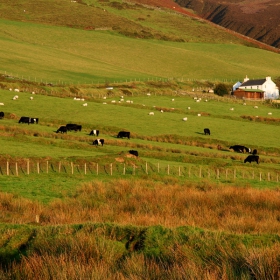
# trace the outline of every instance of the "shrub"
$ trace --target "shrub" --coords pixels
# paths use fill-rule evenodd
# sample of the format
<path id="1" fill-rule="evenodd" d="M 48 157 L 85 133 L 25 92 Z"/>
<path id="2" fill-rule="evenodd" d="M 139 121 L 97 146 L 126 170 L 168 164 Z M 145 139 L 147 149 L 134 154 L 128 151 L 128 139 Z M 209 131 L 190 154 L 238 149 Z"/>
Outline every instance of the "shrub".
<path id="1" fill-rule="evenodd" d="M 226 85 L 222 83 L 220 83 L 216 85 L 214 89 L 214 93 L 217 95 L 222 96 L 227 95 L 229 91 Z"/>

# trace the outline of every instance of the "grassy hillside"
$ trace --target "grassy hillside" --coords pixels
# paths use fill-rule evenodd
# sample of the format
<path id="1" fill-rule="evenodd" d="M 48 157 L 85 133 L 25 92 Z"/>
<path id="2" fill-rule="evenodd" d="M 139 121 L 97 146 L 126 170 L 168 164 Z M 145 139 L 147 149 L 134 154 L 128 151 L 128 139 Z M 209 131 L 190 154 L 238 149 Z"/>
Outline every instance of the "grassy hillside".
<path id="1" fill-rule="evenodd" d="M 150 9 L 137 5 L 114 2 L 103 2 L 93 1 L 87 5 L 65 1 L 47 1 L 38 1 L 34 5 L 32 1 L 23 1 L 15 3 L 5 2 L 1 4 L 2 10 L 0 35 L 1 45 L 1 73 L 29 80 L 57 83 L 61 82 L 74 84 L 139 80 L 145 80 L 157 78 L 166 79 L 175 78 L 213 80 L 231 79 L 235 81 L 243 78 L 246 74 L 251 78 L 263 77 L 268 74 L 273 77 L 279 76 L 278 65 L 279 56 L 271 52 L 245 46 L 238 40 L 224 32 L 202 22 L 162 10 Z M 94 23 L 86 23 L 90 19 L 98 23 L 97 27 Z M 144 19 L 139 20 L 140 14 Z"/>

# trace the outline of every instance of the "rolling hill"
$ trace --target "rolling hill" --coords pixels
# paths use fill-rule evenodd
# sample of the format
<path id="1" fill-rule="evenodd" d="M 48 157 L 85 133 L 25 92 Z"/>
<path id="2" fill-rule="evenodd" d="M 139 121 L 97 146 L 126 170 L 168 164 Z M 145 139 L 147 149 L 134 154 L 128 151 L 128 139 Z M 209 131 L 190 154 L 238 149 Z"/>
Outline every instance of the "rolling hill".
<path id="1" fill-rule="evenodd" d="M 267 44 L 279 49 L 280 47 L 280 19 L 279 21 L 280 6 L 278 0 L 262 1 L 246 1 L 242 0 L 236 1 L 228 0 L 224 1 L 208 0 L 199 1 L 193 0 L 176 0 L 176 3 L 182 6 L 192 10 L 199 16 L 219 25 Z"/>
<path id="2" fill-rule="evenodd" d="M 241 79 L 246 75 L 257 78 L 267 76 L 278 77 L 279 56 L 275 53 L 262 50 L 255 45 L 206 22 L 198 18 L 155 6 L 119 1 L 100 1 L 94 0 L 71 2 L 64 0 L 33 1 L 22 0 L 17 2 L 0 0 L 1 7 L 0 12 L 1 21 L 0 34 L 1 50 L 0 57 L 2 62 L 0 70 L 3 74 L 33 81 L 74 84 L 80 83 L 100 83 L 134 81 L 145 81 L 153 79 L 174 79 L 223 80 L 227 79 L 233 81 Z"/>

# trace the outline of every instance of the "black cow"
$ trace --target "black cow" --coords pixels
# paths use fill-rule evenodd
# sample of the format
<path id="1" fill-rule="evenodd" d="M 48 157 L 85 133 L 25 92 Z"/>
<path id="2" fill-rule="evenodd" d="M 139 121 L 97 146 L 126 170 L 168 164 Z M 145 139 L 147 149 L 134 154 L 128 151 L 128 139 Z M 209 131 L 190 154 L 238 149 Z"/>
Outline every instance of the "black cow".
<path id="1" fill-rule="evenodd" d="M 61 133 L 67 133 L 67 129 L 66 126 L 60 126 L 60 128 L 55 132 L 58 133 L 60 132 Z"/>
<path id="2" fill-rule="evenodd" d="M 77 131 L 81 131 L 82 130 L 82 126 L 81 125 L 73 124 L 66 124 L 66 127 L 68 131 L 73 131 L 71 130 Z"/>
<path id="3" fill-rule="evenodd" d="M 207 134 L 210 135 L 210 129 L 209 128 L 205 128 L 204 130 L 204 134 L 207 135 Z"/>
<path id="4" fill-rule="evenodd" d="M 244 163 L 249 162 L 249 163 L 253 162 L 257 162 L 255 163 L 259 164 L 259 156 L 257 155 L 251 155 L 247 156 L 247 157 L 244 161 Z"/>
<path id="5" fill-rule="evenodd" d="M 4 118 L 4 112 L 0 112 L 0 119 Z"/>
<path id="6" fill-rule="evenodd" d="M 33 123 L 37 123 L 38 125 L 39 119 L 37 118 L 23 117 L 21 117 L 19 121 L 19 123 L 29 123 L 27 124 Z"/>
<path id="7" fill-rule="evenodd" d="M 104 143 L 104 139 L 97 139 L 93 141 L 93 145 L 97 145 L 95 146 L 102 145 L 103 147 Z"/>
<path id="8" fill-rule="evenodd" d="M 126 137 L 129 139 L 130 139 L 130 132 L 122 131 L 120 131 L 117 136 L 117 138 L 121 138 Z"/>
<path id="9" fill-rule="evenodd" d="M 233 145 L 235 146 L 230 146 L 230 149 L 232 149 L 236 152 L 238 152 L 242 153 L 249 152 L 247 153 L 251 152 L 251 149 L 246 147 L 242 145 Z"/>
<path id="10" fill-rule="evenodd" d="M 138 157 L 138 151 L 134 150 L 129 150 L 129 153 L 137 157 Z"/>
<path id="11" fill-rule="evenodd" d="M 257 155 L 257 150 L 255 148 L 252 152 L 253 155 Z"/>
<path id="12" fill-rule="evenodd" d="M 91 130 L 90 134 L 88 135 L 92 135 L 97 136 L 99 135 L 99 130 Z"/>

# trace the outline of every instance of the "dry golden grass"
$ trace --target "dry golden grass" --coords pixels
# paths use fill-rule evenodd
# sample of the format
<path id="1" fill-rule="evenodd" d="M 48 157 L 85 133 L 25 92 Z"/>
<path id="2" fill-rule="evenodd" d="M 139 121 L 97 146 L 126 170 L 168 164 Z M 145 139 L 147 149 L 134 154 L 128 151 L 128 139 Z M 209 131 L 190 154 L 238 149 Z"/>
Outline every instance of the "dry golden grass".
<path id="1" fill-rule="evenodd" d="M 35 222 L 37 214 L 41 225 L 51 225 L 81 223 L 89 222 L 98 223 L 110 222 L 125 225 L 130 224 L 141 226 L 161 225 L 171 228 L 188 225 L 211 230 L 227 231 L 234 233 L 280 233 L 280 190 L 259 190 L 248 187 L 231 187 L 221 184 L 217 185 L 204 180 L 198 183 L 187 182 L 181 185 L 177 180 L 164 183 L 150 180 L 132 180 L 118 179 L 107 182 L 95 181 L 83 184 L 73 196 L 55 200 L 48 205 L 44 205 L 11 195 L 2 193 L 0 196 L 1 220 L 8 223 L 31 223 Z"/>

